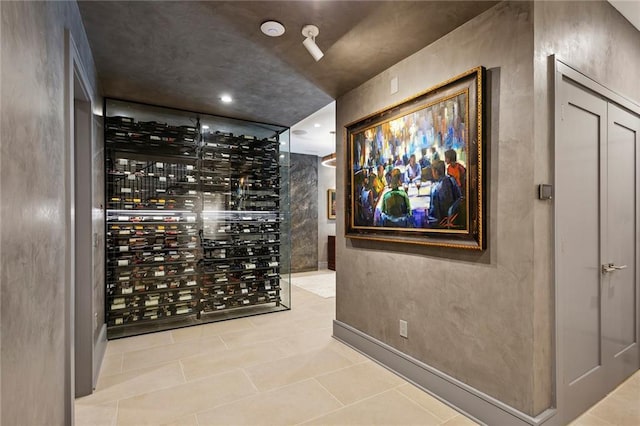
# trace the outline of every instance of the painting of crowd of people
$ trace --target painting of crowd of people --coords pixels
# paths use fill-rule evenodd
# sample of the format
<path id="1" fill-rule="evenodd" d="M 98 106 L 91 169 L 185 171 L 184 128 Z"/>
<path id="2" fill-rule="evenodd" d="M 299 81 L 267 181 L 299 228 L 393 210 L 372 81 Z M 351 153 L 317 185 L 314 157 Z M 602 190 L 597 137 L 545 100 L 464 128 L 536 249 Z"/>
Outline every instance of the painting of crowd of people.
<path id="1" fill-rule="evenodd" d="M 468 91 L 463 91 L 436 103 L 351 134 L 349 157 L 352 161 L 351 179 L 352 223 L 354 227 L 373 227 L 439 230 L 467 230 L 468 194 L 467 160 L 469 148 L 468 115 Z"/>
<path id="2" fill-rule="evenodd" d="M 351 238 L 480 250 L 486 249 L 485 229 L 486 217 L 485 211 L 484 160 L 484 82 L 486 70 L 479 66 L 444 82 L 403 102 L 347 125 L 345 197 L 345 236 Z"/>

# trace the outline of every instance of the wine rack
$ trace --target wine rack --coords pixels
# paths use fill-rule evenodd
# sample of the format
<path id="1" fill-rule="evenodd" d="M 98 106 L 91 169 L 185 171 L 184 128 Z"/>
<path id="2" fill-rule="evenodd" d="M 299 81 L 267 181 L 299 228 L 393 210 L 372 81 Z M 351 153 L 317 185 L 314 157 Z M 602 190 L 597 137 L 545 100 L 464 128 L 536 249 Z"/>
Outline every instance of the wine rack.
<path id="1" fill-rule="evenodd" d="M 238 135 L 231 132 L 211 131 L 203 123 L 213 116 L 181 114 L 171 115 L 172 110 L 145 107 L 118 101 L 117 113 L 110 114 L 108 99 L 105 106 L 107 272 L 106 277 L 106 305 L 108 333 L 119 336 L 206 322 L 263 312 L 255 308 L 288 309 L 288 296 L 283 298 L 282 275 L 281 256 L 281 224 L 283 216 L 281 207 L 280 144 L 278 131 L 262 137 Z M 170 124 L 163 123 L 157 117 L 167 119 Z"/>
<path id="2" fill-rule="evenodd" d="M 116 166 L 108 170 L 109 208 L 107 215 L 107 326 L 117 326 L 178 317 L 198 313 L 199 295 L 197 265 L 201 255 L 198 221 L 195 207 L 199 201 L 197 195 L 180 198 L 171 193 L 180 190 L 195 167 L 185 164 L 132 160 L 114 154 L 113 159 Z M 191 210 L 183 209 L 191 206 Z"/>
<path id="3" fill-rule="evenodd" d="M 278 141 L 274 139 L 259 140 L 254 137 L 235 137 L 231 134 L 216 132 L 203 134 L 200 155 L 200 177 L 203 188 L 202 236 L 203 258 L 201 262 L 202 281 L 201 296 L 203 314 L 243 306 L 271 303 L 280 304 L 279 221 L 279 208 Z"/>

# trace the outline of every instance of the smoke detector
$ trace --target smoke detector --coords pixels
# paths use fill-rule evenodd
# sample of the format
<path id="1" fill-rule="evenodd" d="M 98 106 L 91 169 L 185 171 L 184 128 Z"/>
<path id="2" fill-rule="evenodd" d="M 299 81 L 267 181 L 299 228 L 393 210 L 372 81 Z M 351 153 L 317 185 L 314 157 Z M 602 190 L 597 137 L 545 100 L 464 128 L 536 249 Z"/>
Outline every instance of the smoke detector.
<path id="1" fill-rule="evenodd" d="M 285 27 L 280 23 L 276 21 L 266 21 L 261 24 L 260 28 L 263 33 L 268 36 L 273 37 L 277 37 L 282 35 L 285 31 Z"/>

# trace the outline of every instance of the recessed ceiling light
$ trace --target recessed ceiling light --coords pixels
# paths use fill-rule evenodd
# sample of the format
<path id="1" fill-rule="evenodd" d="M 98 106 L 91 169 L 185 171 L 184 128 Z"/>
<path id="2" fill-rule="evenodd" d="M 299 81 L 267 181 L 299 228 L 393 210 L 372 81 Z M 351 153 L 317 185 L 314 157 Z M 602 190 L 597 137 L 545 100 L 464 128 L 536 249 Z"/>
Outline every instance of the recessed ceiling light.
<path id="1" fill-rule="evenodd" d="M 220 98 L 221 101 L 225 103 L 229 103 L 232 102 L 233 99 L 232 98 L 230 95 L 222 95 Z"/>
<path id="2" fill-rule="evenodd" d="M 316 124 L 315 122 L 314 127 L 317 128 L 321 127 L 321 124 L 317 123 Z"/>
<path id="3" fill-rule="evenodd" d="M 261 24 L 260 28 L 263 33 L 268 36 L 273 37 L 277 37 L 282 35 L 285 31 L 285 27 L 280 23 L 276 21 L 266 21 Z"/>

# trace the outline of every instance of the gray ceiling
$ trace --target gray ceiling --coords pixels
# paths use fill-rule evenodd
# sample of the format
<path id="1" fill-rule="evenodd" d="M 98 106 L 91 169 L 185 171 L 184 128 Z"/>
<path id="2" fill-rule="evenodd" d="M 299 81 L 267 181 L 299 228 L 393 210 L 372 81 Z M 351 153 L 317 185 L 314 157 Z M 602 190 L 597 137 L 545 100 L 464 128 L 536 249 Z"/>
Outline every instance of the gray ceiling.
<path id="1" fill-rule="evenodd" d="M 78 1 L 95 60 L 103 95 L 190 110 L 290 126 L 404 58 L 417 51 L 491 7 L 495 1 L 273 1 L 143 2 Z M 301 30 L 305 24 L 314 24 L 321 30 L 316 42 L 326 55 L 317 64 L 303 46 Z M 281 22 L 286 28 L 285 34 L 277 39 L 260 33 L 260 23 L 271 19 Z M 232 104 L 222 104 L 219 100 L 221 93 L 230 93 L 235 99 Z"/>

